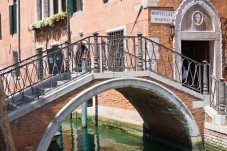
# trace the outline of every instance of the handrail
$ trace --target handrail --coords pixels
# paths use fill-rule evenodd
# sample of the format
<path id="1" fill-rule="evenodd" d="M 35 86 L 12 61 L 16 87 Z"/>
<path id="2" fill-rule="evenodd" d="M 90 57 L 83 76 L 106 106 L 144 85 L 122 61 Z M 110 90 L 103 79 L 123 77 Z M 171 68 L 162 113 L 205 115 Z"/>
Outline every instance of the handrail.
<path id="1" fill-rule="evenodd" d="M 227 109 L 226 105 L 227 97 L 226 99 L 227 93 L 226 95 L 227 91 L 226 90 L 227 86 L 227 82 L 224 81 L 224 79 L 218 79 L 214 77 L 211 74 L 210 77 L 211 80 L 210 80 L 212 83 L 212 87 L 210 91 L 211 91 L 210 96 L 210 106 L 214 108 L 219 114 L 226 115 L 227 113 Z"/>
<path id="2" fill-rule="evenodd" d="M 6 94 L 10 103 L 12 104 L 19 101 L 17 95 L 21 95 L 24 100 L 27 94 L 33 93 L 35 98 L 46 93 L 46 88 L 53 89 L 61 83 L 70 81 L 72 79 L 77 78 L 83 75 L 82 68 L 82 62 L 81 57 L 86 50 L 88 56 L 87 65 L 88 70 L 84 73 L 93 72 L 100 72 L 111 71 L 116 72 L 135 71 L 148 70 L 180 83 L 186 87 L 200 93 L 203 92 L 202 70 L 203 64 L 172 50 L 141 35 L 135 36 L 100 36 L 94 35 L 79 40 L 69 45 L 63 46 L 61 44 L 61 48 L 54 50 L 47 50 L 43 52 L 41 56 L 37 54 L 10 66 L 0 70 L 0 73 L 3 78 Z M 71 67 L 68 70 L 67 67 Z M 187 65 L 185 69 L 183 68 Z"/>

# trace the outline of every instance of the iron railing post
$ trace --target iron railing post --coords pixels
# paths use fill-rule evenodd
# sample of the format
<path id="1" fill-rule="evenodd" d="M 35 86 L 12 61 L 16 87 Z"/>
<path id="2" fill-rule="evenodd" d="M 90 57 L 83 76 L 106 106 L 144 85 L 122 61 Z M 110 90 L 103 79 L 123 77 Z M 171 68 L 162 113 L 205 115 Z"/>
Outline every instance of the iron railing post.
<path id="1" fill-rule="evenodd" d="M 219 114 L 224 115 L 225 113 L 225 83 L 224 78 L 222 78 L 220 79 L 219 92 Z"/>
<path id="2" fill-rule="evenodd" d="M 102 41 L 102 71 L 103 73 L 106 69 L 106 54 L 105 45 L 105 41 Z"/>
<path id="3" fill-rule="evenodd" d="M 69 51 L 70 43 L 69 41 L 66 41 L 67 46 L 66 51 L 66 55 L 65 59 L 66 69 L 65 69 L 68 74 L 68 80 L 70 80 L 71 79 L 70 70 L 69 55 Z"/>
<path id="4" fill-rule="evenodd" d="M 99 67 L 100 69 L 99 64 L 99 59 L 98 44 L 98 33 L 96 32 L 92 35 L 94 35 L 94 73 L 98 73 L 99 71 Z"/>
<path id="5" fill-rule="evenodd" d="M 142 33 L 138 33 L 138 71 L 143 71 L 143 64 L 142 57 L 143 59 L 142 48 Z"/>
<path id="6" fill-rule="evenodd" d="M 208 77 L 207 72 L 207 62 L 205 59 L 203 62 L 203 93 L 204 95 L 208 95 L 208 78 L 207 75 Z"/>

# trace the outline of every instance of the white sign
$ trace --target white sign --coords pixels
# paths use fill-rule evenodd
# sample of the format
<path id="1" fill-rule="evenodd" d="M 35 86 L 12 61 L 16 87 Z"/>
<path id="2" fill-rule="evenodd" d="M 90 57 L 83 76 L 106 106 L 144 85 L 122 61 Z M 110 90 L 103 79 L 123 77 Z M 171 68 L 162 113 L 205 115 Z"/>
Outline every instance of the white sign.
<path id="1" fill-rule="evenodd" d="M 155 10 L 151 10 L 151 23 L 158 23 L 167 24 L 171 24 L 174 19 L 175 21 L 175 11 L 169 11 Z"/>

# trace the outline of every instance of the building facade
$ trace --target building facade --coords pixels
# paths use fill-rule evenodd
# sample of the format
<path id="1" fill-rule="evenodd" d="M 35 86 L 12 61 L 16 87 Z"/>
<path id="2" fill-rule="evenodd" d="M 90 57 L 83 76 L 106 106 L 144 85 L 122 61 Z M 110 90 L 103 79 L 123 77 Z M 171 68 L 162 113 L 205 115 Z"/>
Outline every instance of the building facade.
<path id="1" fill-rule="evenodd" d="M 207 60 L 211 65 L 213 75 L 218 78 L 226 76 L 225 69 L 227 65 L 227 1 L 213 0 L 127 0 L 72 0 L 72 4 L 67 4 L 65 0 L 34 0 L 30 1 L 20 0 L 10 0 L 8 1 L 0 0 L 0 55 L 2 58 L 0 65 L 1 69 L 9 65 L 13 64 L 52 47 L 63 44 L 68 40 L 67 33 L 67 15 L 64 13 L 67 9 L 67 5 L 71 5 L 70 24 L 70 39 L 71 43 L 75 42 L 96 32 L 100 35 L 135 36 L 140 32 L 146 37 L 194 60 L 200 62 Z M 99 113 L 104 117 L 110 117 L 116 120 L 126 121 L 129 123 L 144 124 L 136 110 L 120 93 L 114 90 L 110 90 L 101 94 L 97 97 L 99 104 Z"/>

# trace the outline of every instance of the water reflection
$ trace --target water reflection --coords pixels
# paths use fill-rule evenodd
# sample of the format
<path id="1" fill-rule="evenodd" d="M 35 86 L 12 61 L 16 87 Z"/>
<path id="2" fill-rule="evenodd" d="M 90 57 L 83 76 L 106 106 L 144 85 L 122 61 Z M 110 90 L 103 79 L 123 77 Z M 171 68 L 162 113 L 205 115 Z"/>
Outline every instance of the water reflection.
<path id="1" fill-rule="evenodd" d="M 48 151 L 82 151 L 122 151 L 120 150 L 129 151 L 177 151 L 177 149 L 162 145 L 149 142 L 145 141 L 140 137 L 129 135 L 125 133 L 119 132 L 115 132 L 106 128 L 101 127 L 89 126 L 87 130 L 81 127 L 81 123 L 75 120 L 66 119 L 66 120 L 59 129 L 59 130 L 63 134 L 59 137 L 57 142 L 51 143 L 50 147 L 49 147 Z"/>

